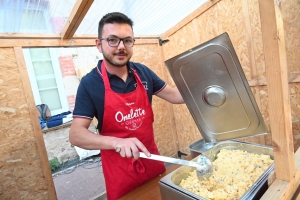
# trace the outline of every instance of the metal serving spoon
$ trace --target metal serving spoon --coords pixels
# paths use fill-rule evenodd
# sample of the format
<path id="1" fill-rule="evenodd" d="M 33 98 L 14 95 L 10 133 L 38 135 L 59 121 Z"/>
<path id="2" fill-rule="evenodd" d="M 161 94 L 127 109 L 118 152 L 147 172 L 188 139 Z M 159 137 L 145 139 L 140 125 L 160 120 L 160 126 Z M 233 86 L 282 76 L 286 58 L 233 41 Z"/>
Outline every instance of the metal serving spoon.
<path id="1" fill-rule="evenodd" d="M 160 161 L 176 164 L 177 164 L 194 167 L 196 168 L 196 171 L 198 179 L 208 178 L 212 173 L 213 171 L 213 166 L 211 160 L 207 157 L 201 154 L 198 157 L 197 162 L 179 159 L 163 156 L 153 154 L 152 153 L 150 157 L 146 156 L 143 152 L 140 152 L 140 157 L 143 158 Z"/>

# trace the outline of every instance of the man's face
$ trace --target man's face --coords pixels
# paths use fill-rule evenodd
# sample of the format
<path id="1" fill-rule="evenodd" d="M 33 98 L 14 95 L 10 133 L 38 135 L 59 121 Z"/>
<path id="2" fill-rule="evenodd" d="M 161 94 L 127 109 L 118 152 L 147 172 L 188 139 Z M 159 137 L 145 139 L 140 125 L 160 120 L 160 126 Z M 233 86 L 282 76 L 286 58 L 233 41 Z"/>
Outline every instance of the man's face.
<path id="1" fill-rule="evenodd" d="M 120 41 L 119 45 L 116 47 L 110 47 L 106 39 L 101 41 L 97 38 L 96 43 L 98 50 L 102 53 L 105 60 L 112 65 L 118 67 L 122 67 L 126 65 L 130 59 L 132 55 L 133 51 L 132 47 L 128 47 L 124 46 L 123 41 Z M 132 37 L 133 39 L 133 32 L 131 26 L 127 24 L 119 24 L 116 23 L 112 24 L 105 24 L 103 28 L 102 37 L 103 38 L 107 38 L 114 37 L 123 38 Z"/>

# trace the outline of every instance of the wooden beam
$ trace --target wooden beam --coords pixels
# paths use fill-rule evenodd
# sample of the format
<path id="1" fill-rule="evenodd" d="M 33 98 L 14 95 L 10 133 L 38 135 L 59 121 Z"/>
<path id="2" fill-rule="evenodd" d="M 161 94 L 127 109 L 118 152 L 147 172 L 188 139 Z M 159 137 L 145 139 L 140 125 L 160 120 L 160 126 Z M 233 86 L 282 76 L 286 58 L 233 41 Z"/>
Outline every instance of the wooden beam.
<path id="1" fill-rule="evenodd" d="M 133 37 L 136 39 L 158 39 L 161 37 L 158 35 L 138 35 Z"/>
<path id="2" fill-rule="evenodd" d="M 27 103 L 33 128 L 34 134 L 36 141 L 38 150 L 40 157 L 41 162 L 42 170 L 44 174 L 45 180 L 47 182 L 49 199 L 57 200 L 57 198 L 53 180 L 52 175 L 49 164 L 43 136 L 41 128 L 39 122 L 38 118 L 38 114 L 34 100 L 34 99 L 26 66 L 23 54 L 22 48 L 20 47 L 15 47 L 14 50 L 22 82 L 25 93 L 25 96 Z"/>
<path id="3" fill-rule="evenodd" d="M 13 33 L 0 33 L 0 42 L 2 38 L 3 39 L 61 39 L 61 35 L 59 34 L 31 34 Z M 95 39 L 99 36 L 96 34 L 75 34 L 73 37 L 73 39 Z M 133 38 L 137 39 L 158 39 L 161 37 L 158 35 L 138 35 Z"/>
<path id="4" fill-rule="evenodd" d="M 161 35 L 161 38 L 164 39 L 165 39 L 173 34 L 184 26 L 189 23 L 194 19 L 203 13 L 215 4 L 221 0 L 210 0 L 205 3 L 197 9 L 182 20 L 173 27 Z"/>
<path id="5" fill-rule="evenodd" d="M 292 197 L 296 200 L 300 200 L 300 184 L 296 192 L 294 197 Z"/>
<path id="6" fill-rule="evenodd" d="M 95 46 L 95 38 L 91 39 L 92 38 L 86 39 L 77 39 L 77 38 L 61 40 L 60 38 L 46 39 L 42 38 L 44 39 L 12 39 L 0 39 L 0 48 L 5 47 L 22 47 L 27 48 L 32 47 L 30 48 L 41 47 L 84 47 Z M 136 39 L 135 45 L 144 44 L 156 44 L 158 43 L 158 39 Z"/>
<path id="7" fill-rule="evenodd" d="M 265 78 L 254 78 L 250 80 L 248 80 L 248 82 L 251 87 L 258 86 L 266 86 L 267 84 L 267 79 Z M 288 75 L 288 82 L 291 83 L 299 83 L 300 81 L 300 73 L 292 73 Z"/>
<path id="8" fill-rule="evenodd" d="M 95 46 L 95 40 L 98 36 L 96 34 L 92 35 L 76 35 L 71 39 L 61 39 L 60 34 L 10 34 L 2 33 L 0 36 L 0 48 L 5 47 L 70 47 Z M 136 41 L 135 44 L 145 44 L 158 43 L 159 35 L 148 35 L 146 36 L 135 36 Z"/>
<path id="9" fill-rule="evenodd" d="M 0 33 L 0 42 L 2 38 L 3 39 L 60 39 L 61 37 L 61 35 L 59 34 L 30 34 L 14 33 Z"/>
<path id="10" fill-rule="evenodd" d="M 289 89 L 288 84 L 287 67 L 284 32 L 283 21 L 280 11 L 277 4 L 275 4 L 274 0 L 259 0 L 259 9 L 260 11 L 263 47 L 266 69 L 268 93 L 270 126 L 272 137 L 272 144 L 274 152 L 275 168 L 276 178 L 285 181 L 291 181 L 295 173 L 295 164 L 294 151 L 292 127 L 291 112 Z"/>
<path id="11" fill-rule="evenodd" d="M 295 154 L 295 159 L 296 173 L 289 182 L 276 179 L 275 180 L 264 194 L 261 199 L 262 200 L 276 200 L 278 199 L 291 200 L 297 189 L 299 185 L 300 181 L 300 147 Z"/>
<path id="12" fill-rule="evenodd" d="M 77 0 L 73 9 L 63 29 L 61 34 L 62 34 L 61 38 L 64 39 L 71 39 L 75 33 L 80 24 L 88 11 L 94 1 L 95 0 Z"/>
<path id="13" fill-rule="evenodd" d="M 9 39 L 0 39 L 0 48 L 3 47 L 11 47 L 13 46 L 18 47 L 22 47 L 26 48 L 31 47 L 31 48 L 40 47 L 76 47 L 87 46 L 85 47 L 91 46 L 95 46 L 95 39 L 69 39 L 61 40 L 60 38 L 56 39 L 46 39 L 42 38 L 44 39 L 13 39 L 15 40 Z"/>

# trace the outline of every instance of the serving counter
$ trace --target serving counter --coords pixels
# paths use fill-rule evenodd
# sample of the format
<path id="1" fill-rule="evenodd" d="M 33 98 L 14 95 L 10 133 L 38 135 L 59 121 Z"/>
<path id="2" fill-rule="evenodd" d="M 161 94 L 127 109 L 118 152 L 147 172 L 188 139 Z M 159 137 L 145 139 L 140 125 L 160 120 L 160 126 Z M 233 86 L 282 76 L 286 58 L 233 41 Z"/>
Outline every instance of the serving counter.
<path id="1" fill-rule="evenodd" d="M 277 199 L 283 199 L 296 200 L 300 199 L 299 191 L 300 191 L 299 185 L 300 181 L 300 147 L 295 154 L 296 168 L 296 173 L 294 177 L 290 182 L 282 181 L 275 179 L 274 183 L 270 187 L 261 199 L 265 200 L 270 199 L 276 200 Z M 165 172 L 160 175 L 149 181 L 132 191 L 120 198 L 120 200 L 133 200 L 137 199 L 146 200 L 161 200 L 161 196 L 159 187 L 159 183 L 160 179 L 178 168 L 182 166 L 179 165 L 172 165 L 167 168 Z M 279 181 L 282 184 L 278 184 Z"/>
<path id="2" fill-rule="evenodd" d="M 180 165 L 172 165 L 168 167 L 165 172 L 164 172 L 158 176 L 147 182 L 134 190 L 123 196 L 120 200 L 131 200 L 135 199 L 150 200 L 161 200 L 160 190 L 159 187 L 159 183 L 160 179 L 173 171 L 180 167 Z"/>

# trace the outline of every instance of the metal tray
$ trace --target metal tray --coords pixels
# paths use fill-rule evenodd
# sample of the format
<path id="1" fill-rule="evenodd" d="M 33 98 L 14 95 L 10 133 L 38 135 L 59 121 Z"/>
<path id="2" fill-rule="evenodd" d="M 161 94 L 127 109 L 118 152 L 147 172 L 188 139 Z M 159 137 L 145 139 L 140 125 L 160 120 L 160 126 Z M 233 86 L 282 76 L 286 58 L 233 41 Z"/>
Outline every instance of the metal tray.
<path id="1" fill-rule="evenodd" d="M 161 196 L 163 200 L 182 200 L 199 199 L 206 200 L 204 198 L 184 189 L 179 186 L 181 180 L 187 177 L 189 172 L 194 170 L 194 168 L 186 166 L 183 166 L 172 172 L 161 179 L 159 183 L 160 188 L 161 192 Z M 216 156 L 221 149 L 235 149 L 244 150 L 252 153 L 270 155 L 271 158 L 274 159 L 273 153 L 273 149 L 271 147 L 267 146 L 249 143 L 237 141 L 223 141 L 210 148 L 205 151 L 201 150 L 201 153 L 209 157 L 213 161 L 215 160 Z M 267 185 L 267 180 L 269 175 L 274 169 L 274 162 L 258 179 L 245 193 L 240 199 L 247 200 L 256 199 L 266 191 L 268 187 Z M 194 149 L 195 153 L 198 150 Z M 197 157 L 194 159 L 192 160 L 197 160 Z"/>
<path id="2" fill-rule="evenodd" d="M 207 142 L 215 143 L 221 141 L 257 135 L 266 134 L 268 131 L 249 86 L 246 78 L 233 46 L 227 33 L 224 33 L 206 42 L 176 56 L 166 61 L 165 63 L 175 83 L 184 99 L 187 106 L 204 140 Z"/>

